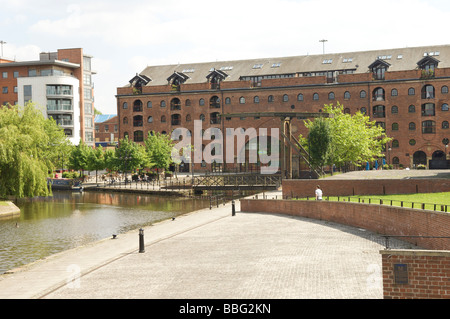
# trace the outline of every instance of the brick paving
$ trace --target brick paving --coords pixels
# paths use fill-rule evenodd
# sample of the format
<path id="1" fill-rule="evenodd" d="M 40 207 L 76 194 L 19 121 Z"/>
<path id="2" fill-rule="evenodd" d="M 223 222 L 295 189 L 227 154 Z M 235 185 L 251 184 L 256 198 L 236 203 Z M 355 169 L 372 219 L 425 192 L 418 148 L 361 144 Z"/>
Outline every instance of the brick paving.
<path id="1" fill-rule="evenodd" d="M 138 253 L 138 231 L 118 235 L 118 239 L 107 239 L 87 246 L 64 252 L 0 277 L 0 298 L 48 298 L 52 299 L 139 298 L 185 299 L 196 298 L 214 299 L 227 298 L 322 299 L 382 299 L 382 291 L 380 250 L 384 249 L 384 243 L 381 237 L 367 231 L 323 221 L 271 214 L 239 212 L 239 201 L 236 201 L 237 216 L 231 216 L 231 203 L 211 210 L 207 209 L 182 216 L 144 228 L 145 253 Z M 407 247 L 397 241 L 398 248 Z"/>

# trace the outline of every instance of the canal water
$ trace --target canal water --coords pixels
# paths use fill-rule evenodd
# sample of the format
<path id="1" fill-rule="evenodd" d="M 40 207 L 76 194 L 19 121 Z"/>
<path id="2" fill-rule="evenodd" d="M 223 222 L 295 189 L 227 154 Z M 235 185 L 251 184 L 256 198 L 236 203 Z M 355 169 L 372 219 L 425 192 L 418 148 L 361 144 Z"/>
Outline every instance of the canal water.
<path id="1" fill-rule="evenodd" d="M 25 265 L 59 252 L 110 237 L 114 234 L 119 234 L 150 225 L 156 222 L 174 217 L 178 215 L 209 207 L 210 203 L 209 199 L 193 198 L 179 198 L 149 195 L 117 193 L 54 191 L 53 197 L 39 198 L 21 201 L 15 204 L 21 208 L 20 217 L 0 220 L 0 274 L 12 269 Z"/>

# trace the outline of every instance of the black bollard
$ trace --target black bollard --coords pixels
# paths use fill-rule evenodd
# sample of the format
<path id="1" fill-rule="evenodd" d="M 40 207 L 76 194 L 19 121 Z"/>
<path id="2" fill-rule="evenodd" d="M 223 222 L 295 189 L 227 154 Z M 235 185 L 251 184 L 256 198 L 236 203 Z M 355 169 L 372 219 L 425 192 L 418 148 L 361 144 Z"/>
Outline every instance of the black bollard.
<path id="1" fill-rule="evenodd" d="M 235 202 L 236 201 L 232 200 L 232 216 L 235 216 Z"/>
<path id="2" fill-rule="evenodd" d="M 145 252 L 144 243 L 144 231 L 141 227 L 141 229 L 139 229 L 139 253 L 143 253 Z"/>

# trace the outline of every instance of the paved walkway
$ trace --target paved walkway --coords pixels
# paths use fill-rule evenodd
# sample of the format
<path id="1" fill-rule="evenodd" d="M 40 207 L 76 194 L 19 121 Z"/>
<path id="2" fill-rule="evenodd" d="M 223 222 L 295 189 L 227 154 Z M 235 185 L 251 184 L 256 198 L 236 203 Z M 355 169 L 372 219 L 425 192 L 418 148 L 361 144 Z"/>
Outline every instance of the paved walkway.
<path id="1" fill-rule="evenodd" d="M 121 234 L 115 239 L 110 238 L 88 245 L 54 255 L 0 277 L 0 298 L 30 299 L 37 298 L 82 298 L 86 299 L 105 298 L 155 298 L 172 299 L 267 298 L 282 299 L 307 298 L 361 298 L 365 299 L 382 298 L 381 256 L 378 252 L 384 248 L 384 242 L 379 236 L 364 230 L 316 220 L 273 214 L 251 213 L 240 212 L 239 201 L 236 201 L 236 216 L 231 216 L 232 208 L 230 203 L 211 210 L 207 209 L 188 214 L 144 228 L 145 252 L 139 253 L 139 238 L 138 231 Z"/>

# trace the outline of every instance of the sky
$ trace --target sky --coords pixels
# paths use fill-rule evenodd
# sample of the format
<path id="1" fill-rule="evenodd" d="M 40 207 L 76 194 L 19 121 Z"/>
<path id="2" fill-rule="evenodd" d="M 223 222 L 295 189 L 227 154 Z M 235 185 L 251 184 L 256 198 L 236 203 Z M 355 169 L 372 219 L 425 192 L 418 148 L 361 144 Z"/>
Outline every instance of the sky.
<path id="1" fill-rule="evenodd" d="M 151 65 L 222 61 L 320 54 L 346 52 L 449 44 L 450 0 L 342 0 L 231 0 L 223 1 L 191 0 L 187 1 L 163 0 L 128 1 L 108 0 L 67 1 L 33 0 L 0 0 L 0 41 L 6 42 L 3 46 L 3 57 L 19 61 L 39 60 L 39 52 L 52 52 L 65 48 L 83 48 L 84 53 L 93 56 L 92 67 L 97 74 L 93 76 L 95 87 L 95 107 L 104 114 L 116 114 L 116 88 L 126 85 L 133 76 Z"/>

